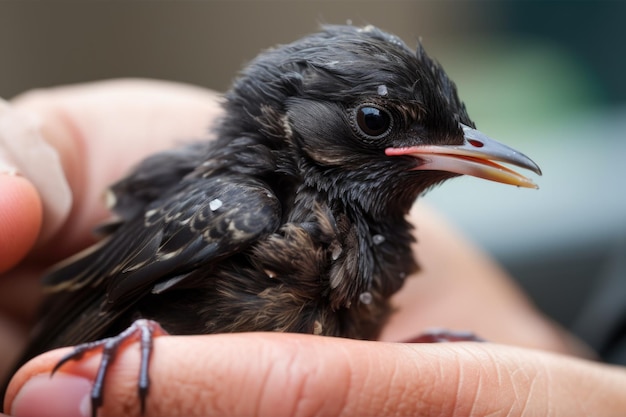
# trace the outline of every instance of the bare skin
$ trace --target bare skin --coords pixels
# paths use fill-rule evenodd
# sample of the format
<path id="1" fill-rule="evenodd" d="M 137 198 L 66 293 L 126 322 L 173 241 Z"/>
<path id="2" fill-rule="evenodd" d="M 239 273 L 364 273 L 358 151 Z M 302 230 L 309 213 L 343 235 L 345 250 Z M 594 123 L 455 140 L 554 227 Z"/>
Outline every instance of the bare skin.
<path id="1" fill-rule="evenodd" d="M 494 262 L 454 231 L 435 212 L 419 205 L 411 214 L 418 227 L 415 249 L 423 271 L 410 279 L 394 300 L 398 310 L 382 334 L 382 342 L 366 342 L 304 335 L 259 333 L 157 338 L 151 369 L 151 390 L 147 403 L 146 416 L 266 415 L 273 416 L 328 415 L 373 415 L 500 416 L 553 415 L 557 416 L 626 415 L 626 400 L 620 387 L 626 386 L 626 370 L 580 358 L 590 354 L 570 336 L 540 315 L 509 278 Z M 219 113 L 214 93 L 198 88 L 168 83 L 126 80 L 37 91 L 13 99 L 14 106 L 36 112 L 43 120 L 43 137 L 58 150 L 75 199 L 70 221 L 49 241 L 38 245 L 35 238 L 41 223 L 41 206 L 37 191 L 25 177 L 0 174 L 0 249 L 3 253 L 0 273 L 0 374 L 5 373 L 25 340 L 40 298 L 37 281 L 44 268 L 92 242 L 90 230 L 107 216 L 100 192 L 144 156 L 186 139 L 207 137 L 207 126 Z M 15 375 L 6 396 L 5 410 L 15 416 L 84 415 L 89 412 L 87 396 L 98 365 L 97 354 L 79 363 L 68 363 L 51 380 L 48 373 L 67 349 L 57 349 L 33 359 Z M 108 377 L 105 389 L 106 401 L 99 415 L 131 416 L 140 413 L 135 385 L 139 354 L 133 347 L 122 350 Z M 403 344 L 394 342 L 408 339 L 431 327 L 471 330 L 494 343 Z M 447 254 L 455 253 L 454 263 Z"/>

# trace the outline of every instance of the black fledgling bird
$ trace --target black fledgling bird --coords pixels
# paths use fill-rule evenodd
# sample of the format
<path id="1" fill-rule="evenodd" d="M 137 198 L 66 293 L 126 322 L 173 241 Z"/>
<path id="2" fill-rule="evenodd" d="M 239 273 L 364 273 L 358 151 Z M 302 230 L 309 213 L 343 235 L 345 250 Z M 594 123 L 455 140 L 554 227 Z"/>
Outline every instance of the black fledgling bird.
<path id="1" fill-rule="evenodd" d="M 374 27 L 331 26 L 295 42 L 262 53 L 243 72 L 225 98 L 225 114 L 216 129 L 216 140 L 158 154 L 145 160 L 129 176 L 112 186 L 113 208 L 120 220 L 104 228 L 110 235 L 94 247 L 59 266 L 44 279 L 51 293 L 25 359 L 58 346 L 79 344 L 117 335 L 139 318 L 155 320 L 170 334 L 193 334 L 250 331 L 285 331 L 375 340 L 390 312 L 389 297 L 402 286 L 405 277 L 417 269 L 411 250 L 411 228 L 405 217 L 416 198 L 431 187 L 462 173 L 525 187 L 535 187 L 529 179 L 494 162 L 503 161 L 540 173 L 538 166 L 524 155 L 479 133 L 470 119 L 452 81 L 421 47 L 411 51 L 401 40 Z M 98 343 L 81 346 L 58 365 L 75 358 Z M 141 396 L 147 391 L 147 369 L 141 370 Z M 97 390 L 93 396 L 93 411 L 101 404 L 102 392 Z M 138 328 L 149 329 L 153 324 L 140 320 Z"/>

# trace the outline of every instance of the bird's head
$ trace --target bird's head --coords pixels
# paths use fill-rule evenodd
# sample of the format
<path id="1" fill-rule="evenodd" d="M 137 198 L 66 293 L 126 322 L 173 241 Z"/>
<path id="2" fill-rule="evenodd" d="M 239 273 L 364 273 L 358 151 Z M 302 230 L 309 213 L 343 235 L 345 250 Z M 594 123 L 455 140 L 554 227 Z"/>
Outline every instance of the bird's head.
<path id="1" fill-rule="evenodd" d="M 320 32 L 263 53 L 246 68 L 227 96 L 227 108 L 237 120 L 229 125 L 245 134 L 262 134 L 283 142 L 294 155 L 297 167 L 308 184 L 328 193 L 331 198 L 338 198 L 359 204 L 368 212 L 382 215 L 407 211 L 417 196 L 436 184 L 455 176 L 465 174 L 524 187 L 536 187 L 531 180 L 495 162 L 499 161 L 519 166 L 540 174 L 540 168 L 526 156 L 489 138 L 476 130 L 457 94 L 456 88 L 438 63 L 428 57 L 421 46 L 412 51 L 398 38 L 373 27 L 331 26 Z"/>

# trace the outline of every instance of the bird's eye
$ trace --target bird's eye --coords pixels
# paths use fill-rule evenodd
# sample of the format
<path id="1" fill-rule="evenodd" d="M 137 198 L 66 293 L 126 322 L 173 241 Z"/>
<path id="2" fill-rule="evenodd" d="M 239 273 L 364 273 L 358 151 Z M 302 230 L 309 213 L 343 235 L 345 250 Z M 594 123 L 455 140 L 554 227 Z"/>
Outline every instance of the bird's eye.
<path id="1" fill-rule="evenodd" d="M 387 111 L 377 106 L 369 105 L 362 105 L 356 109 L 355 115 L 356 119 L 356 125 L 360 133 L 368 139 L 378 139 L 384 137 L 390 132 L 392 125 L 392 117 Z"/>

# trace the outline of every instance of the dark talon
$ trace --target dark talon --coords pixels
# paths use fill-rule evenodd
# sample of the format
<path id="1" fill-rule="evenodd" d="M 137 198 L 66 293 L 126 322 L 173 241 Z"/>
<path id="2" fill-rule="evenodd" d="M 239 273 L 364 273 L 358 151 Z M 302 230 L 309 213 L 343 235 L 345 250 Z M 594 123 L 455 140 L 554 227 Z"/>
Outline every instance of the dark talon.
<path id="1" fill-rule="evenodd" d="M 103 396 L 104 382 L 109 368 L 115 359 L 119 346 L 130 338 L 139 336 L 141 356 L 138 383 L 138 392 L 140 403 L 141 415 L 145 413 L 145 402 L 149 387 L 149 372 L 148 368 L 153 346 L 152 339 L 157 336 L 167 334 L 157 322 L 151 320 L 141 319 L 135 321 L 127 329 L 115 336 L 92 342 L 81 344 L 74 347 L 73 351 L 61 358 L 51 371 L 51 378 L 62 365 L 71 360 L 80 360 L 86 352 L 90 352 L 102 348 L 102 358 L 91 390 L 91 416 L 95 417 L 98 409 L 103 403 Z"/>
<path id="2" fill-rule="evenodd" d="M 138 384 L 138 393 L 140 400 L 140 404 L 141 414 L 143 415 L 145 411 L 145 401 L 148 393 L 149 383 L 148 367 L 153 347 L 152 338 L 154 329 L 147 327 L 141 327 L 141 336 L 140 341 L 141 351 L 140 368 Z"/>

